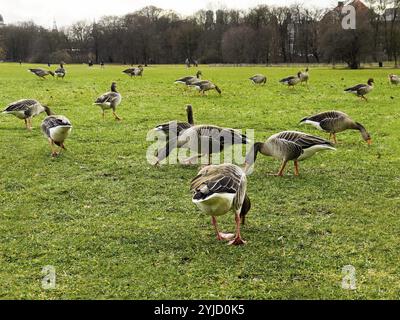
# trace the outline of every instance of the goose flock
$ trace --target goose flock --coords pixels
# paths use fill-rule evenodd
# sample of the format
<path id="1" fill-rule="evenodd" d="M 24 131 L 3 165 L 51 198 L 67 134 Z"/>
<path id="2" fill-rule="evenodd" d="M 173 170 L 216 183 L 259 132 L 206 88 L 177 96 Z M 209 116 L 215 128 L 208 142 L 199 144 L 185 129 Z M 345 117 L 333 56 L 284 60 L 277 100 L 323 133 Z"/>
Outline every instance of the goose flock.
<path id="1" fill-rule="evenodd" d="M 335 151 L 338 144 L 336 134 L 348 130 L 355 130 L 360 132 L 362 138 L 369 146 L 372 142 L 371 137 L 364 126 L 345 113 L 337 110 L 328 111 L 305 117 L 299 121 L 299 125 L 310 125 L 330 135 L 327 139 L 302 132 L 289 130 L 276 133 L 263 142 L 251 142 L 247 136 L 234 129 L 210 124 L 195 124 L 192 105 L 186 105 L 187 122 L 175 120 L 155 126 L 153 130 L 162 133 L 165 138 L 165 145 L 155 152 L 155 165 L 159 166 L 171 153 L 174 149 L 188 149 L 195 155 L 182 161 L 186 165 L 196 164 L 200 158 L 206 157 L 206 163 L 191 182 L 192 202 L 203 212 L 210 215 L 218 240 L 229 241 L 229 245 L 241 245 L 247 243 L 242 238 L 240 229 L 251 207 L 251 202 L 247 192 L 248 176 L 259 154 L 279 160 L 280 166 L 276 176 L 283 176 L 288 163 L 294 161 L 294 176 L 300 175 L 299 162 L 307 159 L 322 151 Z M 59 156 L 61 150 L 65 150 L 65 142 L 72 130 L 71 120 L 62 115 L 57 115 L 47 106 L 34 99 L 23 99 L 11 103 L 4 109 L 3 114 L 11 114 L 24 121 L 27 130 L 32 130 L 32 119 L 44 112 L 48 116 L 42 121 L 41 129 L 50 144 L 52 157 Z M 222 152 L 226 147 L 250 144 L 250 152 L 246 155 L 243 167 L 228 163 L 217 165 L 212 164 L 211 158 L 213 154 Z M 112 82 L 110 91 L 99 96 L 93 103 L 101 108 L 103 120 L 107 110 L 111 110 L 115 120 L 122 120 L 116 113 L 117 107 L 121 104 L 122 96 L 117 90 L 117 82 Z M 178 79 L 173 82 L 184 85 L 188 88 L 195 88 L 202 96 L 207 91 L 214 90 L 221 95 L 223 91 L 210 80 L 202 80 L 202 71 L 197 71 L 196 75 L 186 76 Z M 232 210 L 235 214 L 236 233 L 232 234 L 220 232 L 217 223 L 217 218 Z M 308 67 L 306 70 L 284 78 L 278 82 L 292 88 L 301 83 L 308 84 L 310 76 Z M 60 63 L 59 67 L 54 71 L 37 68 L 28 70 L 43 80 L 50 75 L 54 77 L 64 79 L 66 72 L 64 64 Z M 374 79 L 368 79 L 367 84 L 360 84 L 344 90 L 367 101 L 365 96 L 374 89 Z M 131 77 L 143 76 L 143 65 L 128 69 L 121 71 Z M 266 85 L 268 78 L 260 73 L 248 78 L 255 85 Z M 396 85 L 400 83 L 400 78 L 392 73 L 389 77 L 390 83 Z"/>

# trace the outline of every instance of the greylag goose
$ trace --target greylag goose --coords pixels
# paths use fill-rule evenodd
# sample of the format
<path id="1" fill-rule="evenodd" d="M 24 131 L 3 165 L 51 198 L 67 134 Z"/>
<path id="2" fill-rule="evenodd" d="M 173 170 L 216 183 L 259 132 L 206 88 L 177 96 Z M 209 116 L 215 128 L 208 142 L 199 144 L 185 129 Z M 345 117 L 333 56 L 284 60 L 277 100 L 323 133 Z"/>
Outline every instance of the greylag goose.
<path id="1" fill-rule="evenodd" d="M 32 118 L 38 115 L 43 112 L 47 112 L 47 116 L 52 114 L 51 109 L 46 106 L 44 106 L 36 100 L 30 99 L 23 99 L 18 101 L 13 102 L 4 109 L 3 113 L 7 114 L 11 114 L 15 116 L 20 119 L 22 119 L 25 121 L 25 125 L 28 130 L 32 130 Z"/>
<path id="2" fill-rule="evenodd" d="M 368 133 L 363 125 L 353 120 L 346 114 L 340 111 L 327 111 L 329 112 L 324 112 L 308 117 L 304 118 L 299 122 L 302 124 L 309 124 L 315 127 L 320 130 L 324 131 L 330 134 L 329 140 L 333 137 L 334 144 L 337 144 L 336 133 L 338 133 L 347 130 L 356 130 L 360 131 L 362 137 L 370 146 L 372 142 L 370 134 Z"/>
<path id="3" fill-rule="evenodd" d="M 55 73 L 57 79 L 60 78 L 64 79 L 64 78 L 66 74 L 66 69 L 65 71 L 63 63 L 61 63 L 59 68 L 56 69 L 54 73 Z"/>
<path id="4" fill-rule="evenodd" d="M 301 82 L 301 72 L 298 72 L 297 76 L 290 76 L 286 78 L 280 80 L 279 82 L 283 84 L 288 85 L 288 87 L 293 87 Z"/>
<path id="5" fill-rule="evenodd" d="M 246 157 L 245 166 L 245 172 L 248 172 L 249 168 L 255 163 L 258 152 L 266 156 L 270 156 L 283 162 L 277 175 L 282 177 L 288 161 L 294 161 L 295 170 L 294 172 L 296 176 L 299 175 L 299 161 L 301 161 L 309 158 L 319 151 L 324 150 L 336 150 L 332 144 L 332 143 L 324 139 L 304 133 L 295 131 L 283 131 L 285 132 L 278 133 L 272 136 L 264 143 L 260 142 L 255 143 Z"/>
<path id="6" fill-rule="evenodd" d="M 113 114 L 116 120 L 121 120 L 121 119 L 116 113 L 116 107 L 120 104 L 122 99 L 121 94 L 117 91 L 117 87 L 115 82 L 113 82 L 111 86 L 111 91 L 106 93 L 105 93 L 99 97 L 97 99 L 94 104 L 100 106 L 102 110 L 102 115 L 104 120 L 105 114 L 105 110 L 112 109 Z"/>
<path id="7" fill-rule="evenodd" d="M 184 164 L 191 164 L 193 159 L 201 158 L 204 154 L 208 156 L 208 164 L 211 164 L 211 154 L 222 152 L 226 146 L 230 146 L 236 144 L 245 144 L 249 143 L 248 137 L 232 129 L 209 125 L 196 125 L 185 130 L 178 136 L 169 140 L 166 145 L 166 146 L 159 150 L 155 165 L 157 165 L 163 160 L 168 157 L 171 152 L 176 148 L 181 148 L 188 149 L 198 154 L 188 159 L 184 160 Z"/>
<path id="8" fill-rule="evenodd" d="M 43 120 L 41 127 L 43 132 L 48 139 L 49 143 L 51 147 L 52 155 L 53 157 L 57 156 L 61 152 L 57 152 L 55 145 L 59 146 L 62 149 L 66 150 L 65 145 L 64 147 L 64 142 L 72 130 L 72 126 L 70 121 L 66 117 L 59 115 L 50 115 Z"/>
<path id="9" fill-rule="evenodd" d="M 54 73 L 52 71 L 40 69 L 41 68 L 31 68 L 33 69 L 29 69 L 28 71 L 34 74 L 40 78 L 43 79 L 45 79 L 46 76 L 50 75 L 54 77 Z"/>
<path id="10" fill-rule="evenodd" d="M 248 79 L 254 84 L 264 84 L 268 81 L 267 80 L 266 76 L 265 76 L 261 74 L 257 74 Z"/>
<path id="11" fill-rule="evenodd" d="M 309 76 L 309 68 L 306 68 L 305 72 L 300 72 L 300 77 L 299 75 L 300 81 L 301 83 L 305 83 L 308 84 Z"/>
<path id="12" fill-rule="evenodd" d="M 166 136 L 168 141 L 171 134 L 175 137 L 179 136 L 182 132 L 191 127 L 194 125 L 193 110 L 192 106 L 187 104 L 186 109 L 186 110 L 188 122 L 185 122 L 171 121 L 167 123 L 161 124 L 155 127 L 156 132 L 157 131 L 162 131 Z"/>
<path id="13" fill-rule="evenodd" d="M 177 79 L 174 83 L 179 84 L 191 85 L 192 84 L 197 82 L 201 79 L 202 73 L 201 71 L 198 71 L 195 76 L 188 76 Z"/>
<path id="14" fill-rule="evenodd" d="M 135 76 L 142 76 L 143 74 L 143 70 L 144 70 L 142 65 L 137 66 L 139 67 L 131 68 L 127 69 L 122 72 L 132 77 Z"/>
<path id="15" fill-rule="evenodd" d="M 215 90 L 220 94 L 222 93 L 219 87 L 212 83 L 212 82 L 208 80 L 204 80 L 202 81 L 198 81 L 191 84 L 188 86 L 192 86 L 195 87 L 198 91 L 204 95 L 205 93 L 205 91 L 211 90 Z"/>
<path id="16" fill-rule="evenodd" d="M 389 77 L 390 83 L 394 85 L 396 85 L 400 84 L 400 77 L 398 75 L 390 74 Z"/>
<path id="17" fill-rule="evenodd" d="M 348 88 L 344 90 L 345 92 L 350 93 L 356 94 L 357 96 L 366 101 L 368 101 L 365 95 L 372 91 L 373 89 L 374 80 L 371 77 L 366 84 L 359 84 L 353 87 Z"/>
<path id="18" fill-rule="evenodd" d="M 249 198 L 246 193 L 247 182 L 246 175 L 238 166 L 231 164 L 223 164 L 221 165 L 211 165 L 206 167 L 201 170 L 196 177 L 192 180 L 190 189 L 193 194 L 192 202 L 196 204 L 199 209 L 212 217 L 212 223 L 215 229 L 218 240 L 231 240 L 228 245 L 241 245 L 247 243 L 241 238 L 240 229 L 241 223 L 244 224 L 246 215 L 249 211 L 251 207 L 251 203 Z M 221 233 L 218 228 L 216 217 L 221 216 L 229 212 L 231 210 L 235 211 L 236 234 L 229 234 Z"/>

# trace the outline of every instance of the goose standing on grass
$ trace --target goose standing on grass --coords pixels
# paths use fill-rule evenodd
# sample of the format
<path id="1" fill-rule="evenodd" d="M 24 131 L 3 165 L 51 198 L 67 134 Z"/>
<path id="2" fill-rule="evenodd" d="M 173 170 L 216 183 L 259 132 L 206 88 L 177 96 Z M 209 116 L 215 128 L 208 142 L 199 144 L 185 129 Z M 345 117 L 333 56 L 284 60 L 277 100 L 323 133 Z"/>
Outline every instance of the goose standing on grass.
<path id="1" fill-rule="evenodd" d="M 257 74 L 252 77 L 248 79 L 251 80 L 253 84 L 266 84 L 267 80 L 266 76 L 265 76 L 261 74 Z"/>
<path id="2" fill-rule="evenodd" d="M 184 164 L 192 164 L 192 160 L 200 158 L 203 156 L 208 156 L 208 164 L 211 164 L 211 155 L 214 153 L 219 153 L 223 151 L 225 147 L 234 145 L 235 144 L 248 144 L 249 142 L 248 138 L 244 135 L 232 129 L 209 125 L 196 125 L 184 130 L 178 137 L 170 139 L 164 147 L 158 151 L 157 162 L 154 164 L 158 166 L 161 161 L 168 157 L 171 152 L 176 148 L 181 148 L 188 149 L 196 153 L 196 155 L 183 161 Z"/>
<path id="3" fill-rule="evenodd" d="M 187 105 L 186 108 L 187 118 L 188 122 L 178 122 L 177 120 L 171 121 L 167 123 L 161 124 L 156 126 L 154 130 L 163 132 L 166 136 L 168 141 L 171 136 L 177 137 L 183 132 L 194 125 L 193 110 L 192 105 Z"/>
<path id="4" fill-rule="evenodd" d="M 137 66 L 139 67 L 131 68 L 127 69 L 122 72 L 132 77 L 135 76 L 141 76 L 141 78 L 143 74 L 143 70 L 144 70 L 142 65 Z"/>
<path id="5" fill-rule="evenodd" d="M 245 166 L 245 172 L 248 172 L 249 168 L 255 163 L 258 152 L 266 156 L 270 156 L 282 162 L 280 169 L 277 176 L 283 176 L 284 170 L 289 161 L 294 161 L 294 173 L 297 177 L 299 174 L 299 161 L 301 161 L 309 158 L 319 151 L 324 150 L 336 150 L 332 144 L 332 143 L 324 139 L 304 133 L 295 131 L 285 131 L 271 136 L 265 143 L 259 142 L 255 143 L 246 157 Z"/>
<path id="6" fill-rule="evenodd" d="M 20 119 L 22 119 L 25 121 L 25 125 L 28 130 L 32 130 L 32 118 L 38 115 L 43 112 L 46 112 L 47 116 L 52 114 L 51 109 L 46 106 L 44 106 L 36 100 L 30 99 L 21 99 L 23 100 L 16 101 L 8 105 L 3 112 L 3 113 L 7 114 L 11 114 L 15 116 Z"/>
<path id="7" fill-rule="evenodd" d="M 309 76 L 309 68 L 306 68 L 305 72 L 300 72 L 300 77 L 299 75 L 300 81 L 301 83 L 305 83 L 308 84 Z"/>
<path id="8" fill-rule="evenodd" d="M 353 87 L 348 88 L 344 90 L 345 92 L 350 93 L 356 94 L 357 96 L 366 101 L 368 101 L 365 95 L 372 91 L 373 89 L 374 80 L 371 77 L 366 84 L 359 84 Z"/>
<path id="9" fill-rule="evenodd" d="M 390 83 L 394 85 L 396 85 L 400 84 L 400 77 L 398 75 L 390 74 L 389 77 Z"/>
<path id="10" fill-rule="evenodd" d="M 196 204 L 199 209 L 212 217 L 212 223 L 215 229 L 218 240 L 231 240 L 228 245 L 241 245 L 247 243 L 241 238 L 240 229 L 241 223 L 244 224 L 246 215 L 249 211 L 251 207 L 251 203 L 249 198 L 246 193 L 247 182 L 246 175 L 238 166 L 231 164 L 223 164 L 221 165 L 213 165 L 203 168 L 191 182 L 191 192 L 193 193 L 192 202 Z M 221 216 L 229 212 L 231 210 L 235 211 L 236 234 L 229 234 L 221 233 L 218 228 L 216 217 Z"/>
<path id="11" fill-rule="evenodd" d="M 31 68 L 33 69 L 29 69 L 28 71 L 34 74 L 40 78 L 43 79 L 45 79 L 46 76 L 50 75 L 54 77 L 54 73 L 52 71 L 40 69 L 41 68 Z"/>
<path id="12" fill-rule="evenodd" d="M 204 80 L 202 81 L 198 81 L 191 84 L 189 86 L 195 87 L 196 89 L 197 90 L 204 95 L 206 90 L 207 91 L 212 90 L 216 90 L 220 95 L 222 92 L 219 87 L 212 83 L 212 82 L 208 80 Z"/>
<path id="13" fill-rule="evenodd" d="M 72 126 L 70 121 L 66 117 L 59 115 L 50 115 L 43 120 L 41 127 L 43 132 L 48 139 L 51 149 L 52 153 L 52 157 L 58 156 L 61 150 L 66 150 L 65 145 L 64 147 L 64 142 L 72 130 Z M 60 151 L 57 152 L 55 145 L 61 147 Z"/>
<path id="14" fill-rule="evenodd" d="M 288 87 L 293 87 L 301 82 L 301 72 L 298 72 L 297 76 L 290 76 L 286 78 L 280 80 L 279 82 L 283 84 L 288 85 Z"/>
<path id="15" fill-rule="evenodd" d="M 181 84 L 190 85 L 199 81 L 200 81 L 202 74 L 203 73 L 199 70 L 196 74 L 195 76 L 188 76 L 177 79 L 174 83 L 179 84 Z"/>
<path id="16" fill-rule="evenodd" d="M 102 110 L 102 114 L 103 120 L 105 117 L 105 110 L 112 109 L 113 114 L 116 120 L 121 120 L 121 119 L 116 113 L 116 107 L 120 104 L 122 99 L 121 94 L 117 91 L 116 87 L 117 87 L 115 82 L 113 82 L 111 86 L 111 92 L 104 93 L 104 94 L 97 98 L 97 99 L 94 104 L 100 106 Z"/>
<path id="17" fill-rule="evenodd" d="M 56 69 L 54 73 L 55 73 L 57 79 L 60 78 L 64 79 L 65 75 L 66 75 L 66 71 L 65 71 L 63 63 L 60 63 L 60 67 Z"/>
<path id="18" fill-rule="evenodd" d="M 303 118 L 300 122 L 300 124 L 309 124 L 315 127 L 320 130 L 324 131 L 330 134 L 329 140 L 333 137 L 334 144 L 337 144 L 336 133 L 338 133 L 347 130 L 356 130 L 360 131 L 362 138 L 371 146 L 372 142 L 370 134 L 368 133 L 363 125 L 353 120 L 346 114 L 340 111 L 329 111 L 327 112 L 323 112 L 309 117 Z"/>

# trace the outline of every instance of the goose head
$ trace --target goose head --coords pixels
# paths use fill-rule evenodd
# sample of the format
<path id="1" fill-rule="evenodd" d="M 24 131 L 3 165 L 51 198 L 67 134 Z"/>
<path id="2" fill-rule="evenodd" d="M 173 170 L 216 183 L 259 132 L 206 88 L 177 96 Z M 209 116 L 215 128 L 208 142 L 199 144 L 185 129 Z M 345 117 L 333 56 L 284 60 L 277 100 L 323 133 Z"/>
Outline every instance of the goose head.
<path id="1" fill-rule="evenodd" d="M 200 79 L 202 75 L 202 72 L 199 70 L 196 74 L 196 78 Z"/>
<path id="2" fill-rule="evenodd" d="M 55 76 L 54 72 L 50 71 L 48 71 L 50 75 L 54 77 Z"/>
<path id="3" fill-rule="evenodd" d="M 45 112 L 46 112 L 47 116 L 55 115 L 48 106 L 44 105 L 43 107 Z"/>
<path id="4" fill-rule="evenodd" d="M 300 70 L 297 74 L 297 77 L 300 78 L 302 73 L 301 72 Z"/>
<path id="5" fill-rule="evenodd" d="M 371 145 L 372 143 L 372 139 L 370 135 L 367 131 L 363 125 L 357 122 L 354 124 L 356 125 L 356 129 L 359 130 L 364 141 L 367 142 L 368 145 Z"/>
<path id="6" fill-rule="evenodd" d="M 369 86 L 373 86 L 374 82 L 374 80 L 375 79 L 371 78 L 367 80 L 369 81 L 367 82 Z"/>
<path id="7" fill-rule="evenodd" d="M 244 202 L 243 202 L 240 214 L 241 222 L 243 226 L 245 224 L 245 220 L 246 216 L 250 210 L 251 208 L 251 203 L 250 198 L 249 198 L 246 193 L 245 197 Z"/>
<path id="8" fill-rule="evenodd" d="M 221 95 L 222 93 L 221 89 L 217 86 L 215 86 L 215 90 Z"/>
<path id="9" fill-rule="evenodd" d="M 111 87 L 111 91 L 113 92 L 117 92 L 117 89 L 116 91 L 117 86 L 116 82 L 112 82 Z"/>

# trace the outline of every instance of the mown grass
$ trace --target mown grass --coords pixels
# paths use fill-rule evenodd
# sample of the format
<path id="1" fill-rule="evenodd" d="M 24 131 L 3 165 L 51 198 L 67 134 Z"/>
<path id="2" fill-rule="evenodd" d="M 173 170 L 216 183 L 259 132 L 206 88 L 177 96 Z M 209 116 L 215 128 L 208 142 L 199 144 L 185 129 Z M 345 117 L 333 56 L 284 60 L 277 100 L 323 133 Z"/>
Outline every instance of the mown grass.
<path id="1" fill-rule="evenodd" d="M 38 129 L 44 114 L 34 119 L 34 131 L 26 132 L 22 121 L 10 116 L 0 116 L 0 299 L 320 299 L 395 299 L 400 297 L 399 221 L 400 153 L 400 113 L 399 109 L 400 89 L 387 84 L 389 69 L 352 71 L 312 68 L 309 88 L 299 86 L 291 91 L 277 82 L 280 78 L 297 72 L 299 68 L 266 68 L 260 67 L 230 68 L 201 66 L 204 77 L 217 83 L 223 91 L 221 98 L 213 91 L 204 97 L 171 84 L 176 77 L 196 72 L 180 66 L 153 66 L 146 68 L 142 79 L 130 79 L 121 73 L 122 66 L 93 67 L 68 65 L 66 81 L 47 80 L 43 82 L 27 72 L 28 65 L 0 64 L 0 106 L 24 98 L 35 98 L 71 120 L 75 129 L 66 144 L 68 151 L 53 160 L 47 141 Z M 212 124 L 240 129 L 255 129 L 257 141 L 280 131 L 294 129 L 325 136 L 311 128 L 298 126 L 298 121 L 308 114 L 333 109 L 342 110 L 366 126 L 373 139 L 373 145 L 368 148 L 356 131 L 339 134 L 338 151 L 321 153 L 301 164 L 301 176 L 297 178 L 290 174 L 282 178 L 270 176 L 279 168 L 279 162 L 260 156 L 253 173 L 249 178 L 248 190 L 253 206 L 242 234 L 249 244 L 241 247 L 230 247 L 216 241 L 209 219 L 200 213 L 192 203 L 188 187 L 198 168 L 178 165 L 155 168 L 146 162 L 146 151 L 151 142 L 146 141 L 147 131 L 157 124 L 174 119 L 185 119 L 184 105 L 193 104 L 196 123 Z M 120 123 L 113 120 L 111 114 L 102 122 L 99 108 L 92 105 L 93 99 L 109 89 L 111 81 L 116 81 L 124 99 L 117 112 L 124 119 Z M 369 103 L 360 102 L 357 98 L 341 93 L 344 87 L 365 81 L 374 76 L 376 88 L 369 96 Z M 342 268 L 345 264 L 356 267 L 357 290 L 349 291 L 341 288 Z M 41 268 L 53 264 L 57 274 L 57 287 L 53 290 L 43 290 Z M 260 72 L 269 76 L 266 87 L 254 87 L 246 78 Z M 223 231 L 234 231 L 233 213 L 219 219 Z"/>

